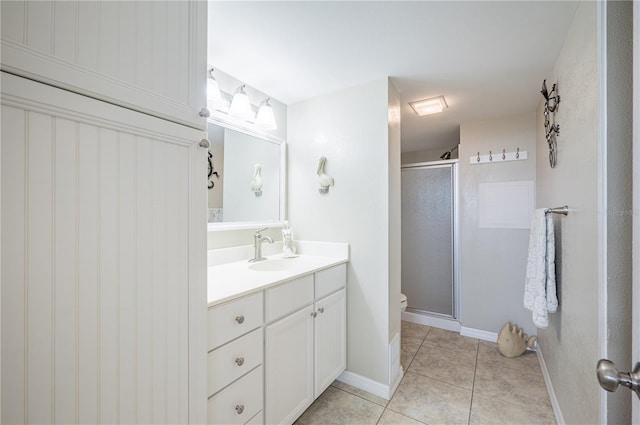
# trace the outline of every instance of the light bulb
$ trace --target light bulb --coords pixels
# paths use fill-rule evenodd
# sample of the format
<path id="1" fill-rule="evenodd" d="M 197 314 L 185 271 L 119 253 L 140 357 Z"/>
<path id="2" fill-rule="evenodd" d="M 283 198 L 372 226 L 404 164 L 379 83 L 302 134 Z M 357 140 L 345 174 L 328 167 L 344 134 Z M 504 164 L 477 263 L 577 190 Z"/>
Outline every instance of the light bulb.
<path id="1" fill-rule="evenodd" d="M 209 106 L 209 109 L 213 109 L 222 103 L 222 99 L 220 89 L 218 83 L 213 77 L 207 79 L 207 102 Z"/>
<path id="2" fill-rule="evenodd" d="M 256 117 L 255 124 L 260 127 L 269 130 L 273 130 L 277 129 L 277 126 L 273 110 L 269 102 L 270 99 L 266 99 L 260 106 Z"/>
<path id="3" fill-rule="evenodd" d="M 243 120 L 250 120 L 253 115 L 250 102 L 243 85 L 238 88 L 235 92 L 231 103 L 229 111 L 229 115 Z"/>

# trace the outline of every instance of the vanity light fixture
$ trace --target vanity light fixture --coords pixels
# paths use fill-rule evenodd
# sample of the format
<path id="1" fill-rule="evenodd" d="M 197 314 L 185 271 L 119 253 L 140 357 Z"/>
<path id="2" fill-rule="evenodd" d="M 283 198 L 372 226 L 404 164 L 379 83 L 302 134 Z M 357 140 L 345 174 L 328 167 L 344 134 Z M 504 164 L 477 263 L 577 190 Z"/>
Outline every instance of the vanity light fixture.
<path id="1" fill-rule="evenodd" d="M 267 130 L 273 130 L 277 129 L 277 125 L 275 119 L 274 112 L 269 102 L 271 98 L 268 98 L 260 104 L 256 117 L 255 124 L 260 127 Z"/>
<path id="2" fill-rule="evenodd" d="M 448 108 L 448 106 L 444 96 L 440 96 L 432 98 L 411 102 L 409 104 L 417 115 L 422 116 L 437 113 L 443 112 L 444 109 Z"/>
<path id="3" fill-rule="evenodd" d="M 249 99 L 244 89 L 246 85 L 242 85 L 236 89 L 233 95 L 232 101 L 229 110 L 229 115 L 243 120 L 247 121 L 253 118 L 253 113 Z"/>
<path id="4" fill-rule="evenodd" d="M 207 87 L 207 102 L 209 110 L 214 110 L 222 104 L 222 97 L 219 85 L 217 81 L 214 76 L 214 68 L 210 66 L 208 70 Z"/>

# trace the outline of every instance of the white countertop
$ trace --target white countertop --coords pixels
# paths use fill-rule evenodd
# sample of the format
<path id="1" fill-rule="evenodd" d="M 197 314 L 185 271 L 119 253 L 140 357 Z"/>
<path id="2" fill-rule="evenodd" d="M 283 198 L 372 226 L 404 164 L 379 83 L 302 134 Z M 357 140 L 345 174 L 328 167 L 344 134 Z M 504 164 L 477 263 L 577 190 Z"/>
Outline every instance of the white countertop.
<path id="1" fill-rule="evenodd" d="M 249 263 L 247 259 L 216 264 L 211 264 L 208 268 L 208 303 L 209 307 L 246 295 L 250 294 L 284 282 L 340 264 L 347 263 L 348 259 L 348 244 L 337 244 L 339 249 L 326 250 L 326 243 L 323 243 L 325 249 L 314 249 L 314 243 L 309 243 L 305 248 L 298 257 L 290 259 L 282 259 L 281 253 L 268 256 L 266 261 L 255 263 Z M 264 267 L 264 263 L 278 261 L 285 266 L 283 270 L 253 270 L 251 266 Z M 210 257 L 216 255 L 210 251 Z M 316 253 L 323 255 L 312 255 Z"/>

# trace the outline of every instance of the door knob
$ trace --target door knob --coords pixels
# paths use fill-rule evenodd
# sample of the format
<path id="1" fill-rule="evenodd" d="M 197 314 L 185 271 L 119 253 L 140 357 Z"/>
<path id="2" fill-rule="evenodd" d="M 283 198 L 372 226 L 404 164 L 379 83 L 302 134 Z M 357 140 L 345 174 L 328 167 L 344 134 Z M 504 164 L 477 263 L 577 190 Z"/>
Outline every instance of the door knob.
<path id="1" fill-rule="evenodd" d="M 210 117 L 210 111 L 206 108 L 203 107 L 200 111 L 199 114 L 200 117 L 206 118 Z"/>
<path id="2" fill-rule="evenodd" d="M 614 363 L 607 359 L 602 359 L 598 361 L 596 372 L 598 380 L 602 388 L 610 392 L 614 392 L 620 384 L 634 391 L 640 399 L 640 362 L 636 363 L 634 369 L 630 372 L 619 372 Z"/>
<path id="3" fill-rule="evenodd" d="M 206 139 L 201 139 L 200 143 L 199 141 L 199 146 L 206 149 L 210 147 L 210 142 Z"/>

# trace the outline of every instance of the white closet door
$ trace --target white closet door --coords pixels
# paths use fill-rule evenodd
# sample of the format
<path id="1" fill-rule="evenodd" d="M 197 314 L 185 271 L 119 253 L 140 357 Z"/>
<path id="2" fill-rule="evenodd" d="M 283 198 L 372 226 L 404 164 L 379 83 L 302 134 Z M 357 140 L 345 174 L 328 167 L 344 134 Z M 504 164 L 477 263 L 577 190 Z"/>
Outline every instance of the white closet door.
<path id="1" fill-rule="evenodd" d="M 1 173 L 1 271 L 2 277 L 1 321 L 2 423 L 200 423 L 206 421 L 206 150 L 197 145 L 205 133 L 2 72 Z"/>
<path id="2" fill-rule="evenodd" d="M 206 106 L 206 75 L 207 1 L 185 1 L 53 1 L 20 0 L 1 2 L 2 69 L 20 75 L 204 130 L 206 120 L 199 116 L 200 109 Z"/>

